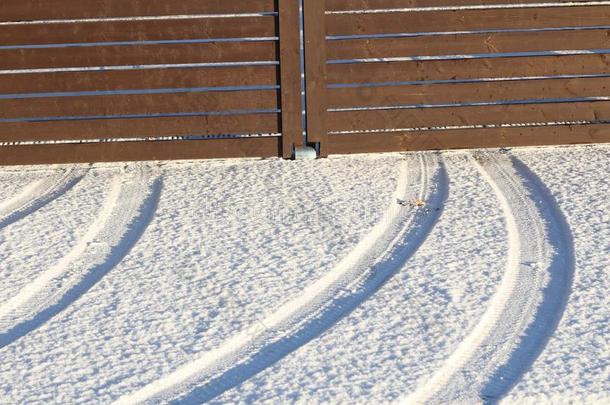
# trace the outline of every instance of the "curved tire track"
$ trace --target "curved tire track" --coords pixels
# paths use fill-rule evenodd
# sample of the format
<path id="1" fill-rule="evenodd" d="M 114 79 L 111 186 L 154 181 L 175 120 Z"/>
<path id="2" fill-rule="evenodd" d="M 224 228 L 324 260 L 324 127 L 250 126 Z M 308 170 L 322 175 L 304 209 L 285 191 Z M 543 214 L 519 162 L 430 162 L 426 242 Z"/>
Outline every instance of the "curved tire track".
<path id="1" fill-rule="evenodd" d="M 38 210 L 67 192 L 77 184 L 85 175 L 85 171 L 74 168 L 66 169 L 60 174 L 36 181 L 24 187 L 23 191 L 7 201 L 0 203 L 0 229 L 4 228 L 14 223 Z"/>
<path id="2" fill-rule="evenodd" d="M 429 154 L 419 154 L 419 163 L 413 168 L 406 163 L 401 166 L 397 189 L 393 197 L 392 203 L 382 219 L 347 256 L 328 273 L 303 290 L 301 294 L 284 304 L 274 312 L 226 341 L 220 346 L 203 354 L 195 360 L 182 366 L 172 373 L 152 382 L 138 391 L 120 398 L 115 404 L 130 404 L 147 401 L 174 401 L 182 403 L 199 403 L 208 401 L 257 374 L 321 334 L 351 312 L 372 295 L 403 266 L 422 244 L 440 216 L 448 191 L 448 184 L 444 167 L 436 158 Z M 417 207 L 406 202 L 417 200 L 427 201 L 428 208 Z"/>
<path id="3" fill-rule="evenodd" d="M 161 191 L 161 178 L 149 181 L 150 175 L 139 165 L 124 178 L 116 177 L 97 217 L 87 232 L 68 253 L 54 265 L 41 273 L 14 296 L 0 305 L 0 348 L 8 345 L 39 327 L 72 304 L 92 287 L 121 261 L 139 239 L 153 217 Z"/>
<path id="4" fill-rule="evenodd" d="M 573 244 L 569 227 L 551 194 L 540 180 L 522 163 L 515 158 L 494 154 L 482 154 L 472 160 L 491 187 L 499 200 L 506 219 L 509 239 L 507 268 L 503 280 L 480 321 L 440 369 L 418 390 L 406 399 L 406 403 L 473 403 L 477 402 L 494 403 L 500 400 L 521 378 L 545 347 L 563 314 L 571 288 L 574 266 Z"/>

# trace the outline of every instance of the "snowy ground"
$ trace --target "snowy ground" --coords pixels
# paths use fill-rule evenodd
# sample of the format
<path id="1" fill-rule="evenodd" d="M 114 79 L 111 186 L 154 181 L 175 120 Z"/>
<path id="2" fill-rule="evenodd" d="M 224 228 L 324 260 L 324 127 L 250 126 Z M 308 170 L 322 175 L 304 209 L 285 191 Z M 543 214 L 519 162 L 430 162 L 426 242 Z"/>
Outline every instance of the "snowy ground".
<path id="1" fill-rule="evenodd" d="M 0 168 L 0 404 L 180 402 L 253 403 L 373 403 L 377 402 L 448 403 L 504 402 L 509 403 L 610 403 L 610 146 L 593 146 L 490 151 L 367 155 L 294 162 L 275 159 Z"/>

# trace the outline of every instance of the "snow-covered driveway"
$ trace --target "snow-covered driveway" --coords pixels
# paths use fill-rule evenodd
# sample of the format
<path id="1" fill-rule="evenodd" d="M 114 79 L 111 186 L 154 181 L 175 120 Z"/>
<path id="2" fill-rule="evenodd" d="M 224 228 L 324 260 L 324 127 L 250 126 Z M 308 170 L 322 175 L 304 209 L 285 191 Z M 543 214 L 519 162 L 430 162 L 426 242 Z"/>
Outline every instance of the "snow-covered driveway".
<path id="1" fill-rule="evenodd" d="M 387 402 L 444 403 L 509 402 L 610 403 L 610 146 L 594 146 L 516 149 L 508 151 L 461 151 L 336 157 L 314 161 L 242 160 L 0 168 L 0 404 L 180 402 L 357 403 Z"/>

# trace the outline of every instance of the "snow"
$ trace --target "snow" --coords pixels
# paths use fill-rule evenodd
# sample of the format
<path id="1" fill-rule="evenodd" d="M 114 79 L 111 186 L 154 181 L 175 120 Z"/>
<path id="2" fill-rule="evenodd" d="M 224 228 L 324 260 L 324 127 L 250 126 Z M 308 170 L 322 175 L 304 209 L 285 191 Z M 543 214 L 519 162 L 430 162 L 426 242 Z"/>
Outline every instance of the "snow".
<path id="1" fill-rule="evenodd" d="M 2 274 L 0 281 L 0 301 L 4 302 L 15 295 L 36 277 L 39 272 L 60 259 L 88 228 L 89 224 L 94 220 L 108 183 L 107 175 L 103 170 L 88 175 L 80 182 L 52 202 L 41 207 L 18 221 L 0 221 L 3 226 L 0 235 L 0 259 Z M 23 188 L 27 190 L 28 184 L 19 180 Z M 48 173 L 53 180 L 62 177 Z M 31 198 L 36 200 L 40 196 L 36 194 Z M 15 207 L 20 212 L 22 205 Z M 46 191 L 43 189 L 31 191 Z M 34 180 L 35 184 L 40 180 Z"/>
<path id="2" fill-rule="evenodd" d="M 606 403 L 610 401 L 610 303 L 608 299 L 610 259 L 610 146 L 527 148 L 504 151 L 468 151 L 342 156 L 312 161 L 285 161 L 276 159 L 0 168 L 0 383 L 0 403 L 133 403 L 137 400 L 198 402 L 371 402 L 404 401 L 408 403 L 475 402 L 503 397 L 505 403 Z"/>
<path id="3" fill-rule="evenodd" d="M 400 399 L 405 394 L 415 389 L 418 383 L 439 367 L 460 342 L 484 311 L 489 298 L 500 279 L 502 267 L 492 268 L 502 254 L 506 240 L 500 208 L 497 200 L 476 198 L 477 194 L 487 195 L 492 191 L 463 154 L 446 156 L 445 160 L 449 181 L 449 191 L 441 218 L 417 253 L 378 293 L 317 341 L 311 343 L 244 385 L 225 394 L 218 402 L 234 402 L 244 398 L 279 402 L 297 400 L 305 402 L 345 402 L 355 399 L 363 403 Z M 481 232 L 489 238 L 480 238 Z M 474 277 L 464 277 L 471 272 Z"/>
<path id="4" fill-rule="evenodd" d="M 515 387 L 505 402 L 515 403 L 548 401 L 558 403 L 609 403 L 610 397 L 610 250 L 610 147 L 564 148 L 557 157 L 545 150 L 527 151 L 517 151 L 516 155 L 536 173 L 552 192 L 571 229 L 576 260 L 574 279 L 567 307 L 557 330 L 532 368 Z"/>

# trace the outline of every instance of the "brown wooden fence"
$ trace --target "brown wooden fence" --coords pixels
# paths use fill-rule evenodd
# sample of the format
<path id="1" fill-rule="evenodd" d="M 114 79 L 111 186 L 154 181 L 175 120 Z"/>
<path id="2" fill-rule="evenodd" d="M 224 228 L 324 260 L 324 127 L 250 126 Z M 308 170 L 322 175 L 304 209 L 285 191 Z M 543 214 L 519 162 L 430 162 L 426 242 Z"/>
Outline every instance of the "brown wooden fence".
<path id="1" fill-rule="evenodd" d="M 102 2 L 91 0 L 58 0 L 51 5 L 41 0 L 2 0 L 0 7 L 0 138 L 0 164 L 106 161 L 121 160 L 164 159 L 291 155 L 293 144 L 301 143 L 299 12 L 291 3 L 268 0 L 225 1 L 221 0 L 189 0 L 165 2 L 140 0 L 110 0 Z"/>
<path id="2" fill-rule="evenodd" d="M 291 156 L 294 148 L 303 145 L 302 130 L 306 129 L 308 143 L 317 145 L 321 154 L 454 148 L 581 143 L 610 141 L 610 1 L 544 2 L 537 0 L 304 0 L 304 40 L 306 127 L 302 126 L 299 14 L 299 0 L 184 0 L 180 2 L 56 0 L 51 7 L 43 0 L 3 0 L 0 9 L 0 164 L 265 156 Z"/>
<path id="3" fill-rule="evenodd" d="M 308 85 L 308 115 L 310 138 L 321 143 L 322 154 L 452 148 L 584 143 L 610 141 L 610 54 L 610 2 L 544 2 L 536 0 L 329 0 L 316 2 L 305 1 L 307 73 L 317 78 Z"/>

